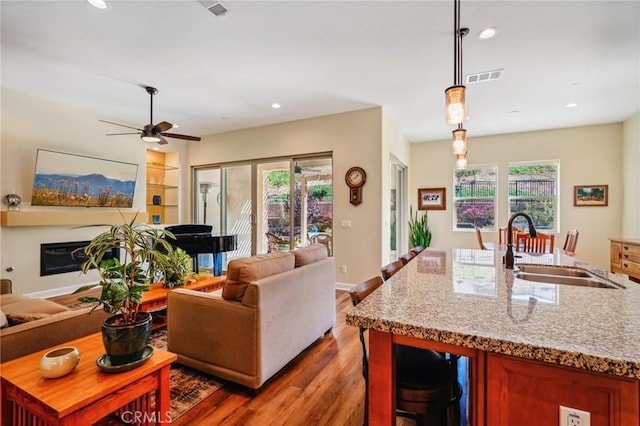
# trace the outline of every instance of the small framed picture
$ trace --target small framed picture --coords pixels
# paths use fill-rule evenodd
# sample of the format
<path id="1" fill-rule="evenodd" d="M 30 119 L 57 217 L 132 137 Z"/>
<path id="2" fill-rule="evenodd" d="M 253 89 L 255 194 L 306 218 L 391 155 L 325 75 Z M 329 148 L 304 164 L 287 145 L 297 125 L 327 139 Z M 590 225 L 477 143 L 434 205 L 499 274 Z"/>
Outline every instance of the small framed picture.
<path id="1" fill-rule="evenodd" d="M 442 187 L 443 188 L 422 188 L 418 189 L 418 210 L 446 210 L 446 188 Z"/>
<path id="2" fill-rule="evenodd" d="M 574 186 L 574 206 L 608 206 L 608 185 L 580 185 L 578 186 Z"/>

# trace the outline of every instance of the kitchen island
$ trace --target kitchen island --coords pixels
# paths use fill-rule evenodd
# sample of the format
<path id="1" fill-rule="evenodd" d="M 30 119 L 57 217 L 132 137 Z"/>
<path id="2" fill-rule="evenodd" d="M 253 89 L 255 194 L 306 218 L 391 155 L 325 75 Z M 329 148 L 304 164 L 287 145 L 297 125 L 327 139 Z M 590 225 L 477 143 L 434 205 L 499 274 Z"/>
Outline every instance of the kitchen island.
<path id="1" fill-rule="evenodd" d="M 370 369 L 369 374 L 369 420 L 372 425 L 395 425 L 394 364 L 393 344 L 403 344 L 457 354 L 469 358 L 469 396 L 471 424 L 496 426 L 558 425 L 560 405 L 590 412 L 591 425 L 639 426 L 640 398 L 640 286 L 623 276 L 596 269 L 559 251 L 553 254 L 533 255 L 522 254 L 515 264 L 561 265 L 582 268 L 610 281 L 614 288 L 599 288 L 529 281 L 517 277 L 518 271 L 504 269 L 501 251 L 465 249 L 440 250 L 428 248 L 347 314 L 347 324 L 369 328 Z"/>

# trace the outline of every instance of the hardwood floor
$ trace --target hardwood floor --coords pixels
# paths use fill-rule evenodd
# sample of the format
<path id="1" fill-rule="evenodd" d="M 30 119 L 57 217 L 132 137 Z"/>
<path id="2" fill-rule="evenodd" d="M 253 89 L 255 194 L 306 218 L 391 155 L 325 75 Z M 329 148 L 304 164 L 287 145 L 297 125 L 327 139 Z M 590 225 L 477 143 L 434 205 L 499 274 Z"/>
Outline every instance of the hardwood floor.
<path id="1" fill-rule="evenodd" d="M 356 328 L 345 324 L 345 314 L 352 307 L 347 291 L 336 291 L 336 324 L 332 331 L 306 350 L 279 374 L 268 382 L 257 395 L 253 396 L 240 387 L 228 384 L 174 422 L 175 426 L 198 425 L 326 425 L 357 426 L 362 425 L 364 410 L 364 380 L 361 373 L 361 357 L 362 351 Z"/>

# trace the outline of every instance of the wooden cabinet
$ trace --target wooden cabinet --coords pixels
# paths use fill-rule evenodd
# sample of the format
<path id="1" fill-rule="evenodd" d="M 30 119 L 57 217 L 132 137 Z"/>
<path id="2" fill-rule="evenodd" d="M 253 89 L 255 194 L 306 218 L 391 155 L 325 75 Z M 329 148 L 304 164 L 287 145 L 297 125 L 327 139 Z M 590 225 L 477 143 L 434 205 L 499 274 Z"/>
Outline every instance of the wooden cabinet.
<path id="1" fill-rule="evenodd" d="M 146 203 L 149 220 L 155 224 L 178 224 L 179 169 L 177 162 L 169 153 L 147 150 L 146 177 Z"/>
<path id="2" fill-rule="evenodd" d="M 633 279 L 640 282 L 640 240 L 618 240 L 612 239 L 610 252 L 611 260 L 611 271 L 628 275 Z"/>
<path id="3" fill-rule="evenodd" d="M 559 425 L 559 405 L 590 412 L 590 426 L 617 426 L 638 425 L 640 391 L 638 381 L 621 377 L 606 375 L 534 361 L 489 353 L 487 357 L 487 394 L 487 425 L 517 425 L 522 426 Z"/>

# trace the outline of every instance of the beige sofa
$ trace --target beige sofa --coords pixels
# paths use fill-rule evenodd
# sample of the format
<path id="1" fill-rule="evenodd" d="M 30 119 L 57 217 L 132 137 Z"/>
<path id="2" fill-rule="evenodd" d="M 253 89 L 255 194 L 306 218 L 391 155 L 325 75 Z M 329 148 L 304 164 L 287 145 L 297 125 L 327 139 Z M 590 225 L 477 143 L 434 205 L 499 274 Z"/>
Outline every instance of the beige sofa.
<path id="1" fill-rule="evenodd" d="M 15 294 L 1 294 L 0 299 L 0 312 L 5 315 L 9 324 L 0 330 L 0 362 L 4 362 L 90 334 L 99 332 L 106 315 L 102 310 L 96 310 L 89 316 L 90 307 L 77 310 L 70 310 L 66 307 L 45 299 L 37 299 Z"/>
<path id="2" fill-rule="evenodd" d="M 320 243 L 291 252 L 282 251 L 229 261 L 226 281 L 221 291 L 205 293 L 182 289 L 173 290 L 168 296 L 168 350 L 178 355 L 178 362 L 253 389 L 257 389 L 312 343 L 329 331 L 335 323 L 335 270 L 333 258 L 327 257 L 326 247 Z"/>

